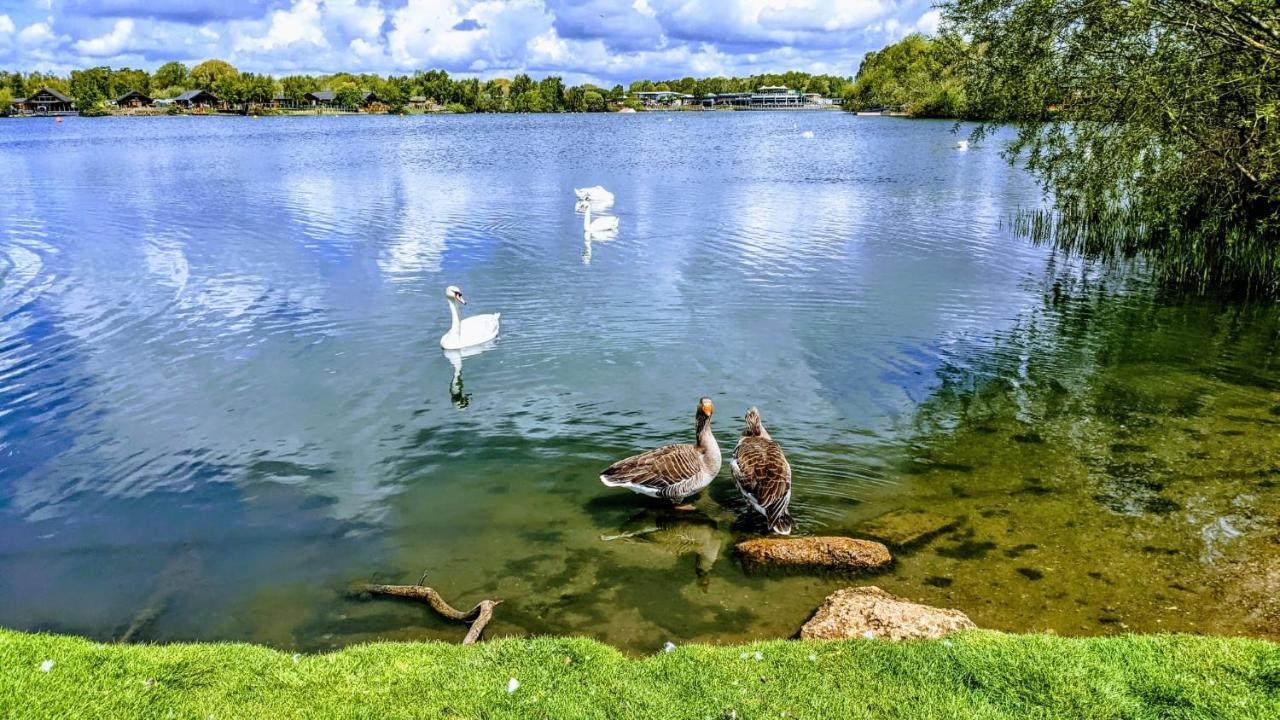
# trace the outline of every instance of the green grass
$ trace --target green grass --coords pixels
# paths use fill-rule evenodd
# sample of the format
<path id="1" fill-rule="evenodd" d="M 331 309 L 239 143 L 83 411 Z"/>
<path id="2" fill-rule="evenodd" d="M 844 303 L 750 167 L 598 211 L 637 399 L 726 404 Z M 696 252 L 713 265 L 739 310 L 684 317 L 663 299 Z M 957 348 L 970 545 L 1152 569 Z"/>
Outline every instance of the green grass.
<path id="1" fill-rule="evenodd" d="M 115 645 L 75 638 L 0 630 L 0 718 L 556 718 L 973 718 L 1249 718 L 1280 719 L 1280 645 L 1258 640 L 1178 636 L 1133 636 L 1077 639 L 974 631 L 943 641 L 893 643 L 875 640 L 832 642 L 773 641 L 733 647 L 691 646 L 634 660 L 603 644 L 580 638 L 507 639 L 470 646 L 390 643 L 359 646 L 328 654 L 300 656 L 244 644 Z M 521 684 L 514 693 L 506 692 L 512 676 Z M 47 673 L 39 667 L 47 659 L 55 662 Z"/>

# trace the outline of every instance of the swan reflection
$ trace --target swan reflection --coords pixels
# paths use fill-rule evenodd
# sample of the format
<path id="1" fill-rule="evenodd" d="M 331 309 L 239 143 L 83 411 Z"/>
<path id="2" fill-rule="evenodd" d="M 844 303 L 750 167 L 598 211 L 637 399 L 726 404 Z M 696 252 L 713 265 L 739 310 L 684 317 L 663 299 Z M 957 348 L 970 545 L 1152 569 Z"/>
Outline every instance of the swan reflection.
<path id="1" fill-rule="evenodd" d="M 462 373 L 463 358 L 471 357 L 490 350 L 498 344 L 496 338 L 483 343 L 459 349 L 449 350 L 444 350 L 443 354 L 453 367 L 453 375 L 450 385 L 450 394 L 453 405 L 460 410 L 465 409 L 469 405 L 472 394 L 464 392 L 464 387 Z"/>

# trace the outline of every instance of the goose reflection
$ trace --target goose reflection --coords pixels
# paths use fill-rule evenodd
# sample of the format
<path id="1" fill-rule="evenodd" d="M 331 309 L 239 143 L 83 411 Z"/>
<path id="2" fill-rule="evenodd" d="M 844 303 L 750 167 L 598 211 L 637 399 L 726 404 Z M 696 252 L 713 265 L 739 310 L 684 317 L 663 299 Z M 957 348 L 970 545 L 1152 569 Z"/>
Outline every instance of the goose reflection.
<path id="1" fill-rule="evenodd" d="M 677 557 L 695 554 L 695 570 L 700 586 L 705 590 L 709 584 L 709 576 L 726 542 L 727 535 L 721 532 L 717 522 L 701 512 L 675 512 L 665 508 L 660 510 L 647 509 L 629 518 L 616 534 L 604 534 L 599 537 L 604 542 L 628 541 L 641 542 L 655 546 Z"/>
<path id="2" fill-rule="evenodd" d="M 497 342 L 496 338 L 483 343 L 460 349 L 450 350 L 444 350 L 443 354 L 453 367 L 453 375 L 450 385 L 450 392 L 451 400 L 456 409 L 463 410 L 469 406 L 472 394 L 464 392 L 464 387 L 462 373 L 463 358 L 471 357 L 487 351 L 496 346 Z"/>

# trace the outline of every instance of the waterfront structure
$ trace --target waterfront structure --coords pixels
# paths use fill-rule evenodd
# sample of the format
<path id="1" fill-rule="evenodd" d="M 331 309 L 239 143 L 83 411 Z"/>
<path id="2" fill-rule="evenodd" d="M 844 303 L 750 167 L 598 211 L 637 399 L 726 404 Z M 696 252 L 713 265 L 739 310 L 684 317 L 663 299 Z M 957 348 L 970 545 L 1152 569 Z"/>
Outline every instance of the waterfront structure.
<path id="1" fill-rule="evenodd" d="M 119 108 L 140 108 L 151 107 L 154 102 L 152 98 L 142 93 L 135 90 L 130 90 L 114 100 L 114 105 Z"/>
<path id="2" fill-rule="evenodd" d="M 48 87 L 44 87 L 27 98 L 18 98 L 13 101 L 13 105 L 19 114 L 46 115 L 74 114 L 75 110 L 74 98 L 68 96 Z"/>
<path id="3" fill-rule="evenodd" d="M 805 93 L 782 86 L 763 86 L 752 92 L 723 93 L 706 95 L 701 100 L 701 105 L 705 108 L 728 107 L 735 109 L 753 110 L 802 109 L 816 109 L 835 106 L 835 101 L 814 93 Z"/>
<path id="4" fill-rule="evenodd" d="M 640 91 L 633 94 L 645 107 L 680 107 L 687 104 L 694 104 L 696 99 L 694 95 L 670 91 Z"/>
<path id="5" fill-rule="evenodd" d="M 312 107 L 323 108 L 337 108 L 341 107 L 336 102 L 336 92 L 329 90 L 322 90 L 308 93 L 304 96 L 305 100 L 310 103 Z M 362 91 L 361 95 L 361 99 L 358 104 L 359 107 L 367 107 L 372 104 L 382 102 L 372 91 Z"/>
<path id="6" fill-rule="evenodd" d="M 217 107 L 220 103 L 219 99 L 214 95 L 208 91 L 203 89 L 195 89 L 183 93 L 173 99 L 173 103 L 186 109 L 209 109 Z"/>

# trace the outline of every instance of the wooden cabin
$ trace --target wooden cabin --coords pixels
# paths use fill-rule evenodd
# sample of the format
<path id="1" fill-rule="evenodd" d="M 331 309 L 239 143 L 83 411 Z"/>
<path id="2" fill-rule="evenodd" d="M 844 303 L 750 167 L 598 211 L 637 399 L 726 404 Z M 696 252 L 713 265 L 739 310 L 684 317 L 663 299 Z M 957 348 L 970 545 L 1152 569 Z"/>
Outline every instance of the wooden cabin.
<path id="1" fill-rule="evenodd" d="M 219 99 L 207 90 L 198 89 L 188 91 L 174 98 L 173 102 L 181 107 L 188 109 L 203 108 L 216 108 L 220 103 Z"/>
<path id="2" fill-rule="evenodd" d="M 152 98 L 135 90 L 131 90 L 115 99 L 114 104 L 120 108 L 138 108 L 151 107 L 154 102 Z"/>
<path id="3" fill-rule="evenodd" d="M 74 99 L 48 87 L 44 87 L 37 92 L 26 98 L 14 99 L 13 104 L 20 113 L 39 115 L 60 114 L 75 112 Z"/>

